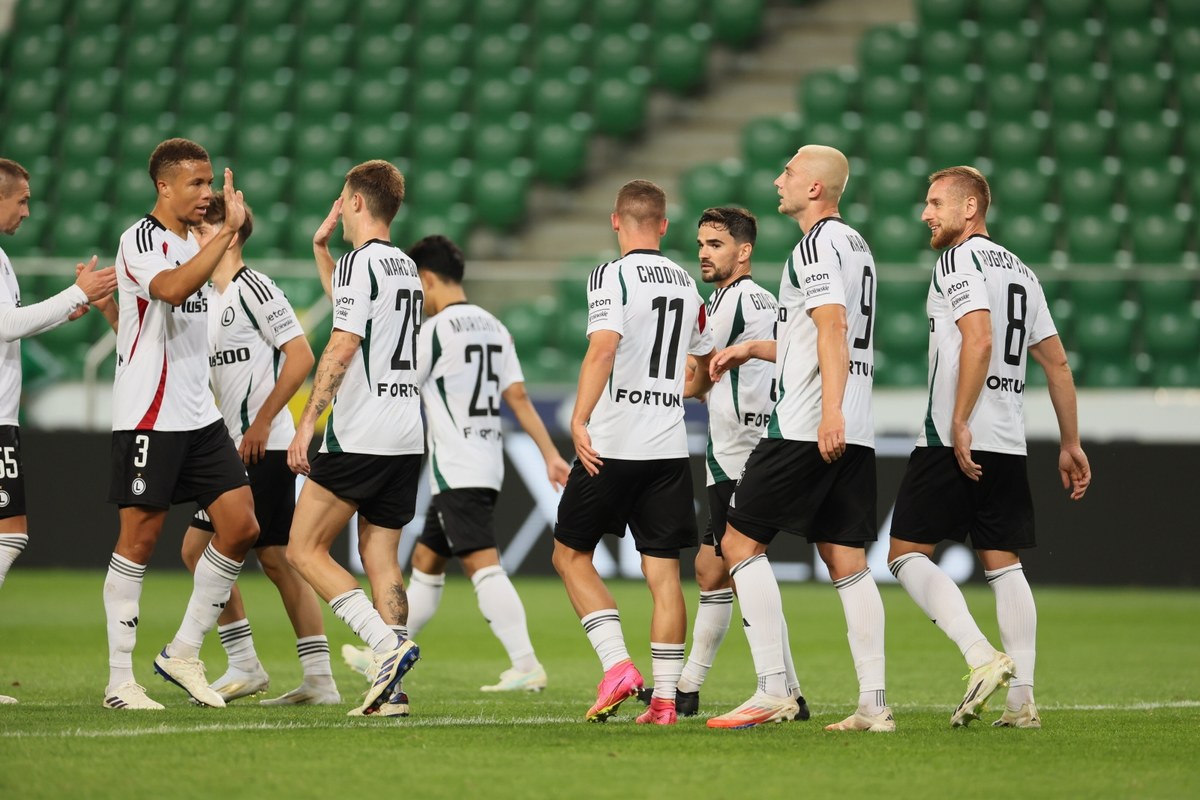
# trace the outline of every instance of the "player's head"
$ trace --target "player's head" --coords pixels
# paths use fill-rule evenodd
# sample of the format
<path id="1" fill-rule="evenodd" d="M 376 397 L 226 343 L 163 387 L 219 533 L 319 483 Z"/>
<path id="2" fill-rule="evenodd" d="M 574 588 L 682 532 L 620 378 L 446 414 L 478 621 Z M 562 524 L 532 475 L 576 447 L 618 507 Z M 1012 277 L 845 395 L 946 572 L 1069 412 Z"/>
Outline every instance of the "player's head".
<path id="1" fill-rule="evenodd" d="M 156 209 L 169 213 L 188 226 L 198 225 L 203 218 L 213 194 L 211 186 L 213 179 L 212 165 L 207 151 L 197 143 L 181 138 L 173 138 L 162 142 L 155 149 L 149 159 L 148 170 L 158 193 Z"/>
<path id="2" fill-rule="evenodd" d="M 921 220 L 929 226 L 931 233 L 931 248 L 942 249 L 962 240 L 967 232 L 983 231 L 985 224 L 986 214 L 991 202 L 990 188 L 986 179 L 977 169 L 967 166 L 958 166 L 938 170 L 929 176 L 929 187 Z"/>
<path id="3" fill-rule="evenodd" d="M 450 239 L 441 235 L 431 235 L 423 238 L 415 243 L 406 251 L 415 263 L 423 277 L 427 274 L 434 276 L 442 282 L 461 286 L 465 269 L 465 259 L 462 250 Z"/>
<path id="4" fill-rule="evenodd" d="M 812 144 L 801 147 L 787 164 L 774 183 L 780 196 L 779 212 L 786 216 L 797 218 L 812 205 L 818 205 L 822 208 L 836 209 L 849 177 L 849 162 L 843 153 L 835 148 L 823 145 Z"/>
<path id="5" fill-rule="evenodd" d="M 665 234 L 666 224 L 666 194 L 662 188 L 650 181 L 638 179 L 630 181 L 623 185 L 618 192 L 612 214 L 613 230 L 630 229 L 636 232 L 653 234 L 660 237 Z"/>
<path id="6" fill-rule="evenodd" d="M 29 204 L 30 192 L 28 171 L 16 162 L 8 159 L 0 158 L 0 232 L 10 236 L 15 233 L 24 219 L 29 216 Z"/>
<path id="7" fill-rule="evenodd" d="M 749 271 L 750 260 L 757 233 L 757 221 L 754 215 L 743 208 L 731 207 L 706 208 L 698 222 L 697 241 L 702 280 L 706 283 L 723 283 L 736 273 Z"/>
<path id="8" fill-rule="evenodd" d="M 390 225 L 403 201 L 405 193 L 404 176 L 398 168 L 385 160 L 371 160 L 355 166 L 347 173 L 342 194 L 342 219 L 345 238 L 352 243 L 359 227 L 358 221 L 365 216 L 379 223 Z"/>
<path id="9" fill-rule="evenodd" d="M 211 200 L 201 223 L 192 228 L 193 232 L 202 247 L 210 240 L 223 228 L 226 214 L 225 200 L 222 194 L 214 194 Z M 250 206 L 245 204 L 245 219 L 236 236 L 229 246 L 243 247 L 253 232 L 253 214 Z"/>

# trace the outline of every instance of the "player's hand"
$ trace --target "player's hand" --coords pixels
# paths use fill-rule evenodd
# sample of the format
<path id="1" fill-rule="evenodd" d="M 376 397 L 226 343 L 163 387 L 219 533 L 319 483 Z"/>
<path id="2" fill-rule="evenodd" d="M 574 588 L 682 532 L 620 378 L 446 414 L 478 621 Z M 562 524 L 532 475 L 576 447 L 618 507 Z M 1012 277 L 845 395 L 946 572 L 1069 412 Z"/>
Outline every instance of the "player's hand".
<path id="1" fill-rule="evenodd" d="M 297 426 L 296 433 L 287 451 L 287 463 L 293 473 L 298 474 L 308 475 L 311 469 L 308 457 L 309 448 L 313 435 L 313 423 L 302 420 Z"/>
<path id="2" fill-rule="evenodd" d="M 820 454 L 826 463 L 832 463 L 844 455 L 846 447 L 845 436 L 845 422 L 843 413 L 839 410 L 830 414 L 823 413 L 817 432 L 817 443 Z"/>
<path id="3" fill-rule="evenodd" d="M 85 315 L 89 310 L 90 306 L 87 304 L 82 304 L 75 307 L 69 314 L 66 321 L 74 321 Z"/>
<path id="4" fill-rule="evenodd" d="M 226 212 L 224 224 L 225 228 L 237 232 L 242 226 L 246 217 L 243 193 L 235 188 L 233 181 L 233 172 L 227 166 L 224 170 L 224 177 L 223 194 L 225 202 Z"/>
<path id="5" fill-rule="evenodd" d="M 561 491 L 565 488 L 570 472 L 570 466 L 559 456 L 555 453 L 547 462 L 547 474 L 550 481 L 557 491 Z"/>
<path id="6" fill-rule="evenodd" d="M 1059 459 L 1059 469 L 1064 489 L 1070 490 L 1070 497 L 1073 501 L 1082 499 L 1091 481 L 1091 474 L 1089 461 L 1083 449 L 1078 445 L 1061 448 Z"/>
<path id="7" fill-rule="evenodd" d="M 328 215 L 315 232 L 313 238 L 313 242 L 314 248 L 326 248 L 337 226 L 341 216 L 342 204 L 342 198 L 340 195 L 334 202 Z"/>
<path id="8" fill-rule="evenodd" d="M 80 263 L 75 267 L 76 277 L 75 284 L 81 288 L 87 296 L 89 303 L 111 296 L 117 285 L 117 279 L 114 267 L 109 267 L 99 270 L 95 269 L 98 259 L 94 254 L 87 265 Z"/>
<path id="9" fill-rule="evenodd" d="M 953 448 L 960 468 L 967 477 L 974 481 L 979 481 L 982 474 L 982 467 L 973 461 L 971 450 L 971 446 L 973 439 L 971 431 L 966 423 L 954 423 L 952 432 Z"/>
<path id="10" fill-rule="evenodd" d="M 730 370 L 739 367 L 751 359 L 749 346 L 743 343 L 728 347 L 720 351 L 711 359 L 709 372 L 711 380 L 715 382 L 719 380 L 721 376 Z"/>
<path id="11" fill-rule="evenodd" d="M 257 419 L 245 431 L 238 449 L 244 464 L 248 465 L 257 463 L 265 457 L 266 449 L 270 431 L 269 421 L 261 423 Z"/>
<path id="12" fill-rule="evenodd" d="M 597 451 L 592 448 L 590 436 L 585 423 L 572 421 L 571 428 L 573 441 L 577 457 L 587 473 L 592 476 L 597 475 L 603 463 Z"/>

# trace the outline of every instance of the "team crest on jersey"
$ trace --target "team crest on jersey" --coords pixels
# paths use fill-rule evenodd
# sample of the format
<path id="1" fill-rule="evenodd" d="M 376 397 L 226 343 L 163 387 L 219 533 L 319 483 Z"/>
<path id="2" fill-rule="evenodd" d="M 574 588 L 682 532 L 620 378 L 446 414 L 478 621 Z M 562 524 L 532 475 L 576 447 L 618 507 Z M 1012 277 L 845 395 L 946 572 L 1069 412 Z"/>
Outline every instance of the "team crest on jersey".
<path id="1" fill-rule="evenodd" d="M 139 476 L 134 479 L 131 485 L 131 490 L 134 495 L 139 496 L 145 492 L 147 487 L 144 479 Z"/>
<path id="2" fill-rule="evenodd" d="M 235 310 L 231 307 L 226 307 L 222 314 L 221 321 L 222 326 L 227 327 L 234 323 L 235 315 Z"/>
<path id="3" fill-rule="evenodd" d="M 11 498 L 10 494 L 6 491 L 0 489 L 0 508 L 6 507 L 10 504 Z"/>

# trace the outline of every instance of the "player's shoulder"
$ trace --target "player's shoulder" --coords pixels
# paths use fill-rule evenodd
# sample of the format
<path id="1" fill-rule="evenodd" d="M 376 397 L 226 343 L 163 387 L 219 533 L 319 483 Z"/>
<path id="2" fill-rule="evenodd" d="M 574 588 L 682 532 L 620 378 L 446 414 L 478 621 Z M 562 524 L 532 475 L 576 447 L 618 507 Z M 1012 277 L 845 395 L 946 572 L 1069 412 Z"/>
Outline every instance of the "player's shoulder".
<path id="1" fill-rule="evenodd" d="M 273 280 L 268 276 L 247 266 L 243 266 L 234 276 L 233 283 L 243 298 L 250 298 L 260 304 L 264 304 L 282 295 Z"/>
<path id="2" fill-rule="evenodd" d="M 865 238 L 860 232 L 841 217 L 828 217 L 816 223 L 810 233 L 817 233 L 818 238 L 823 239 L 824 243 L 832 245 L 841 252 L 852 252 L 870 254 L 870 249 Z"/>
<path id="3" fill-rule="evenodd" d="M 167 231 L 165 227 L 152 215 L 147 214 L 135 221 L 122 232 L 121 239 L 122 243 L 127 243 L 136 253 L 146 253 L 155 249 L 156 241 L 161 239 Z"/>

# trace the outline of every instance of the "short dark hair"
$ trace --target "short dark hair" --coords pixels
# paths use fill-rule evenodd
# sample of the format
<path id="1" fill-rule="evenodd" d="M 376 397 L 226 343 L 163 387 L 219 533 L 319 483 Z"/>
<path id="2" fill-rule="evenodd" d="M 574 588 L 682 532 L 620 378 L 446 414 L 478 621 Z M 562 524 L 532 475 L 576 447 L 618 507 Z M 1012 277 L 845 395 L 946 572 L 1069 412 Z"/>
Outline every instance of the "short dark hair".
<path id="1" fill-rule="evenodd" d="M 352 193 L 362 194 L 365 200 L 368 212 L 377 219 L 390 224 L 398 211 L 405 194 L 405 185 L 404 176 L 398 168 L 385 160 L 371 160 L 353 167 L 346 175 L 345 179 Z"/>
<path id="2" fill-rule="evenodd" d="M 660 224 L 666 217 L 666 194 L 662 188 L 650 181 L 638 179 L 630 181 L 623 185 L 618 192 L 613 212 L 620 217 L 629 217 L 639 226 L 647 224 Z"/>
<path id="3" fill-rule="evenodd" d="M 182 138 L 173 138 L 161 142 L 155 149 L 149 158 L 148 171 L 155 184 L 164 171 L 172 169 L 184 162 L 190 161 L 209 162 L 210 158 L 206 150 L 198 144 L 190 140 Z"/>
<path id="4" fill-rule="evenodd" d="M 226 211 L 224 196 L 215 192 L 210 201 L 203 220 L 213 226 L 224 224 Z M 245 219 L 238 231 L 239 244 L 244 245 L 252 234 L 254 225 L 251 207 L 247 204 L 245 208 Z"/>
<path id="5" fill-rule="evenodd" d="M 462 250 L 450 239 L 441 235 L 429 235 L 414 243 L 406 252 L 412 258 L 419 270 L 426 270 L 454 284 L 462 284 L 465 268 L 465 259 Z"/>
<path id="6" fill-rule="evenodd" d="M 748 244 L 755 245 L 757 232 L 757 221 L 755 216 L 748 210 L 738 207 L 716 207 L 706 209 L 701 215 L 697 227 L 708 225 L 728 232 L 736 244 Z"/>
<path id="7" fill-rule="evenodd" d="M 970 166 L 956 166 L 938 170 L 929 176 L 929 181 L 931 185 L 938 180 L 945 178 L 952 180 L 956 188 L 964 197 L 971 196 L 976 197 L 980 215 L 985 217 L 991 202 L 991 196 L 990 187 L 986 179 L 980 171 Z"/>
<path id="8" fill-rule="evenodd" d="M 17 162 L 4 158 L 0 158 L 0 197 L 7 197 L 13 190 L 12 184 L 22 180 L 28 182 L 30 177 L 29 172 Z"/>

